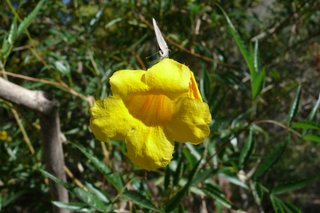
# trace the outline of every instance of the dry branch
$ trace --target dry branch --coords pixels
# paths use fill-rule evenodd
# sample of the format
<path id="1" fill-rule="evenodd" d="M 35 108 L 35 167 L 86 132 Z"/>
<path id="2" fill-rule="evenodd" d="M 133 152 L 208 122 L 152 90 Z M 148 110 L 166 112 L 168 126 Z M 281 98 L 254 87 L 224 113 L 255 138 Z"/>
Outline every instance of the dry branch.
<path id="1" fill-rule="evenodd" d="M 20 105 L 24 106 L 40 114 L 41 134 L 42 134 L 43 144 L 44 162 L 48 171 L 52 174 L 61 179 L 66 181 L 66 176 L 64 170 L 64 161 L 62 143 L 60 137 L 60 123 L 58 109 L 58 105 L 56 101 L 48 99 L 43 92 L 39 91 L 35 91 L 29 90 L 8 81 L 0 77 L 0 97 L 10 102 Z M 52 182 L 50 182 L 50 189 L 51 195 L 53 200 L 64 202 L 68 202 L 68 193 L 66 189 L 59 185 Z M 70 211 L 61 209 L 54 207 L 53 211 L 59 213 L 66 213 Z"/>

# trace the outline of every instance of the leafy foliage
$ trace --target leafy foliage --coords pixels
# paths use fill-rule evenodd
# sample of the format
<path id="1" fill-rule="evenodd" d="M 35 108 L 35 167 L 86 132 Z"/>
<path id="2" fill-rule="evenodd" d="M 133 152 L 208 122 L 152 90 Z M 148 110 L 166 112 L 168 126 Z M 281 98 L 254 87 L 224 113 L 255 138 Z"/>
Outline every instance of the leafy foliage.
<path id="1" fill-rule="evenodd" d="M 39 135 L 39 117 L 34 113 L 0 99 L 0 131 L 5 131 L 12 141 L 0 140 L 0 195 L 0 212 L 18 212 L 22 209 L 29 212 L 49 212 L 49 204 L 79 212 L 107 212 L 123 209 L 132 211 L 155 212 L 197 212 L 202 209 L 212 212 L 222 212 L 226 209 L 258 212 L 311 212 L 312 208 L 319 208 L 312 198 L 319 196 L 319 136 L 320 76 L 319 4 L 317 0 L 303 1 L 221 1 L 220 5 L 209 1 L 74 1 L 15 1 L 5 0 L 0 2 L 0 75 L 26 88 L 45 91 L 59 101 L 62 130 L 67 142 L 64 146 L 68 178 L 67 183 L 46 172 L 41 161 L 41 141 Z M 170 57 L 189 66 L 195 72 L 203 98 L 209 105 L 213 119 L 210 137 L 201 145 L 177 144 L 171 165 L 155 172 L 145 172 L 133 167 L 127 158 L 124 143 L 119 141 L 98 142 L 88 130 L 90 100 L 103 98 L 110 94 L 108 79 L 115 71 L 126 68 L 145 69 L 157 61 L 158 51 L 152 25 L 152 18 L 156 19 L 170 50 Z M 48 195 L 48 178 L 67 188 L 71 196 L 71 203 L 52 201 Z M 25 144 L 29 141 L 34 151 Z"/>

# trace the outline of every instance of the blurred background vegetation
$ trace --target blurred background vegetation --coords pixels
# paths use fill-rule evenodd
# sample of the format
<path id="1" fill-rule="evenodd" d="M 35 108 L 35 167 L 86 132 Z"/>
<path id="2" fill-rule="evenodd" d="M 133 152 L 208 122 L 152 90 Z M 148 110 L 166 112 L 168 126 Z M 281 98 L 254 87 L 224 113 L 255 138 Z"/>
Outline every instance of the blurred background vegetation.
<path id="1" fill-rule="evenodd" d="M 319 148 L 320 62 L 320 2 L 316 0 L 277 0 L 184 1 L 110 0 L 89 1 L 73 0 L 53 1 L 13 0 L 1 0 L 0 5 L 1 77 L 5 70 L 9 80 L 26 88 L 44 91 L 59 101 L 62 132 L 66 139 L 64 146 L 69 188 L 72 204 L 55 204 L 80 211 L 151 212 L 157 211 L 196 212 L 232 212 L 238 210 L 250 212 L 318 212 L 320 208 L 320 184 L 318 180 L 320 168 Z M 108 79 L 118 69 L 146 69 L 158 61 L 158 49 L 151 23 L 154 16 L 170 47 L 170 57 L 189 66 L 195 72 L 203 98 L 210 106 L 213 119 L 210 137 L 200 146 L 177 144 L 172 162 L 168 167 L 154 172 L 146 172 L 135 168 L 126 157 L 125 143 L 113 141 L 105 145 L 95 139 L 88 128 L 89 118 L 89 96 L 99 100 L 110 94 Z M 49 212 L 51 200 L 48 191 L 48 174 L 39 171 L 44 167 L 41 161 L 42 147 L 40 139 L 39 118 L 35 113 L 0 99 L 0 212 Z M 219 3 L 231 21 L 223 13 L 215 3 Z M 85 189 L 79 193 L 75 188 Z"/>

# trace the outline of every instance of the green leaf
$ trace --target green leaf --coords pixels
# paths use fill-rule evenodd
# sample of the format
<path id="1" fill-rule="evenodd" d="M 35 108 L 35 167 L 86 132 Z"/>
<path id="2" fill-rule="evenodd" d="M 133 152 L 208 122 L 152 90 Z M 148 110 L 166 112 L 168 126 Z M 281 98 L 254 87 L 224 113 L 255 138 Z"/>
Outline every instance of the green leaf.
<path id="1" fill-rule="evenodd" d="M 197 172 L 198 168 L 199 165 L 202 159 L 200 159 L 194 167 L 189 176 L 187 182 L 182 189 L 177 192 L 167 203 L 165 206 L 165 212 L 173 211 L 174 209 L 178 207 L 178 206 L 181 202 L 181 201 L 188 192 L 194 178 Z"/>
<path id="2" fill-rule="evenodd" d="M 49 178 L 56 183 L 63 186 L 64 187 L 70 192 L 72 193 L 78 198 L 87 204 L 88 204 L 88 206 L 103 212 L 107 210 L 107 204 L 100 200 L 98 196 L 97 196 L 93 193 L 84 190 L 84 189 L 71 185 L 47 172 L 41 169 L 40 168 L 40 172 L 44 175 Z"/>
<path id="3" fill-rule="evenodd" d="M 316 114 L 319 108 L 320 104 L 320 93 L 317 101 L 310 113 L 308 117 L 309 122 L 310 121 L 314 120 Z"/>
<path id="4" fill-rule="evenodd" d="M 241 150 L 239 160 L 239 164 L 240 168 L 243 168 L 246 164 L 252 152 L 254 145 L 253 134 L 253 130 L 254 129 L 250 128 L 249 133 L 249 135 L 246 142 L 244 144 L 243 148 Z"/>
<path id="5" fill-rule="evenodd" d="M 274 212 L 277 213 L 285 213 L 283 207 L 283 202 L 279 199 L 274 196 L 270 196 L 270 200 L 273 207 Z"/>
<path id="6" fill-rule="evenodd" d="M 169 167 L 170 166 L 166 167 L 164 181 L 164 188 L 166 191 L 169 187 L 171 182 L 171 172 Z"/>
<path id="7" fill-rule="evenodd" d="M 265 69 L 263 69 L 258 73 L 252 73 L 251 76 L 251 84 L 252 94 L 253 98 L 256 98 L 260 93 L 263 87 L 263 85 L 265 77 Z"/>
<path id="8" fill-rule="evenodd" d="M 217 174 L 217 171 L 214 169 L 208 169 L 197 173 L 194 177 L 192 183 L 192 185 L 196 185 L 201 182 L 202 182 L 211 177 L 212 177 L 212 176 Z"/>
<path id="9" fill-rule="evenodd" d="M 65 75 L 69 75 L 71 71 L 70 70 L 70 65 L 65 61 L 55 61 L 54 63 L 55 67 L 61 74 Z"/>
<path id="10" fill-rule="evenodd" d="M 106 203 L 109 203 L 110 201 L 103 192 L 102 192 L 98 189 L 93 186 L 92 184 L 88 183 L 86 183 L 86 187 L 87 189 L 98 197 L 99 197 L 100 200 Z"/>
<path id="11" fill-rule="evenodd" d="M 295 116 L 298 110 L 300 100 L 301 96 L 301 85 L 299 85 L 296 91 L 296 94 L 294 99 L 291 105 L 290 112 L 289 110 L 288 121 L 290 125 Z"/>
<path id="12" fill-rule="evenodd" d="M 224 194 L 221 191 L 221 190 L 214 186 L 210 184 L 207 184 L 202 190 L 204 193 L 227 208 L 233 208 L 233 206 L 231 202 L 225 198 Z"/>
<path id="13" fill-rule="evenodd" d="M 303 135 L 302 137 L 305 141 L 306 140 L 313 142 L 317 142 L 320 143 L 320 136 L 311 134 L 305 134 L 307 135 Z"/>
<path id="14" fill-rule="evenodd" d="M 153 210 L 153 211 L 157 212 L 161 212 L 151 201 L 137 191 L 130 190 L 126 190 L 122 195 L 122 196 L 136 204 L 147 209 Z"/>
<path id="15" fill-rule="evenodd" d="M 176 171 L 174 172 L 173 179 L 173 185 L 178 185 L 179 181 L 180 180 L 184 170 L 183 158 L 180 158 L 178 162 L 178 164 L 176 168 Z"/>
<path id="16" fill-rule="evenodd" d="M 42 169 L 40 169 L 40 171 L 43 175 L 47 177 L 56 183 L 62 186 L 68 190 L 71 190 L 75 187 L 73 186 L 70 184 L 69 184 L 66 182 L 58 178 L 46 171 Z"/>
<path id="17" fill-rule="evenodd" d="M 228 28 L 231 35 L 233 39 L 236 43 L 245 61 L 250 72 L 251 82 L 251 89 L 252 97 L 255 98 L 259 95 L 262 88 L 265 77 L 265 72 L 264 68 L 261 72 L 258 57 L 258 41 L 255 42 L 255 45 L 254 52 L 250 51 L 245 45 L 239 34 L 225 11 L 218 4 L 217 6 L 219 7 L 228 23 Z"/>
<path id="18" fill-rule="evenodd" d="M 97 210 L 104 212 L 107 210 L 107 204 L 100 200 L 98 196 L 97 196 L 93 193 L 84 190 L 84 189 L 77 187 L 76 187 L 72 189 L 72 193 L 76 195 L 75 196 L 87 204 L 91 207 Z"/>
<path id="19" fill-rule="evenodd" d="M 90 161 L 106 178 L 108 182 L 109 182 L 116 188 L 118 192 L 121 191 L 124 186 L 124 184 L 120 174 L 116 172 L 117 173 L 112 173 L 112 171 L 105 163 L 101 161 L 92 154 L 88 152 L 85 148 L 77 144 L 73 144 L 76 148 L 80 150 Z"/>
<path id="20" fill-rule="evenodd" d="M 24 19 L 23 20 L 20 24 L 18 28 L 17 35 L 17 37 L 21 35 L 30 25 L 36 17 L 37 16 L 39 12 L 42 8 L 44 4 L 45 0 L 41 0 L 30 14 Z"/>
<path id="21" fill-rule="evenodd" d="M 236 43 L 241 53 L 245 60 L 250 71 L 251 72 L 255 70 L 254 68 L 254 64 L 252 59 L 252 55 L 251 54 L 245 45 L 243 40 L 241 38 L 235 27 L 225 11 L 218 5 L 217 5 L 218 7 L 222 12 L 228 24 L 228 28 L 231 35 L 233 39 Z"/>
<path id="22" fill-rule="evenodd" d="M 10 31 L 8 37 L 8 41 L 12 47 L 17 36 L 17 26 L 16 19 L 14 19 L 13 23 L 11 25 Z"/>
<path id="23" fill-rule="evenodd" d="M 287 202 L 284 202 L 275 196 L 271 194 L 270 196 L 270 200 L 272 204 L 274 212 L 277 213 L 301 213 L 301 210 L 292 204 Z"/>
<path id="24" fill-rule="evenodd" d="M 293 128 L 300 129 L 311 129 L 320 130 L 320 124 L 310 121 L 300 121 L 298 122 L 292 123 L 291 127 Z"/>
<path id="25" fill-rule="evenodd" d="M 255 40 L 254 53 L 253 62 L 254 66 L 254 70 L 257 72 L 260 72 L 259 56 L 259 44 L 258 40 Z"/>
<path id="26" fill-rule="evenodd" d="M 210 77 L 206 68 L 204 64 L 200 64 L 202 65 L 201 73 L 201 77 L 199 83 L 199 88 L 202 96 L 204 100 L 204 101 L 208 103 L 211 97 L 212 90 L 211 81 Z"/>
<path id="27" fill-rule="evenodd" d="M 9 195 L 1 197 L 3 196 L 1 194 L 0 199 L 0 211 L 2 206 L 2 208 L 7 206 L 8 205 L 12 204 L 23 195 L 27 192 L 25 191 L 20 191 L 18 192 L 14 192 L 9 194 Z"/>
<path id="28" fill-rule="evenodd" d="M 314 119 L 319 108 L 320 104 L 320 93 L 317 101 L 311 111 L 309 115 L 308 116 L 308 121 L 311 121 L 311 123 Z M 304 135 L 308 133 L 308 130 L 306 129 L 304 129 L 302 133 Z"/>
<path id="29" fill-rule="evenodd" d="M 8 40 L 8 35 L 7 35 L 5 36 L 4 36 L 2 44 L 1 54 L 4 59 L 5 59 L 9 56 L 10 52 L 11 46 Z"/>
<path id="30" fill-rule="evenodd" d="M 297 190 L 307 186 L 308 185 L 318 180 L 320 176 L 315 176 L 317 177 L 314 177 L 302 180 L 296 181 L 294 182 L 281 184 L 277 186 L 272 189 L 271 193 L 276 195 L 285 193 Z"/>
<path id="31" fill-rule="evenodd" d="M 285 150 L 287 145 L 287 142 L 283 142 L 285 143 L 280 144 L 276 149 L 265 157 L 258 166 L 253 177 L 255 179 L 257 179 L 264 175 L 275 163 L 277 163 L 280 158 Z"/>
<path id="32" fill-rule="evenodd" d="M 52 201 L 53 204 L 58 207 L 64 209 L 71 210 L 79 212 L 94 212 L 94 209 L 90 209 L 87 204 L 74 202 L 67 203 L 55 201 Z"/>
<path id="33" fill-rule="evenodd" d="M 223 177 L 223 179 L 225 179 L 231 183 L 235 185 L 239 186 L 245 189 L 248 189 L 248 187 L 244 182 L 240 180 L 236 174 L 224 173 L 226 172 L 223 172 L 223 171 L 218 174 L 219 177 Z"/>

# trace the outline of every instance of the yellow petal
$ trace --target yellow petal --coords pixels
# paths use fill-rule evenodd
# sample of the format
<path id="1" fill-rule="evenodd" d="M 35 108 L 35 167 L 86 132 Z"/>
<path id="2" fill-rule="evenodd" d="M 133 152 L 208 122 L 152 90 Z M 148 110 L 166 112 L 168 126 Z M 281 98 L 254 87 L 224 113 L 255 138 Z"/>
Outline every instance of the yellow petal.
<path id="1" fill-rule="evenodd" d="M 136 129 L 129 132 L 126 139 L 128 154 L 129 159 L 137 166 L 143 169 L 150 170 L 154 170 L 160 167 L 164 167 L 169 164 L 172 158 L 172 154 L 174 149 L 174 143 L 168 140 L 161 127 L 149 127 L 141 125 Z"/>
<path id="2" fill-rule="evenodd" d="M 119 95 L 123 98 L 127 97 L 129 95 L 146 92 L 149 91 L 149 88 L 147 84 L 146 85 L 143 79 L 145 78 L 144 76 L 146 72 L 147 71 L 141 70 L 121 70 L 116 72 L 111 76 L 110 81 L 111 88 L 113 95 Z"/>
<path id="3" fill-rule="evenodd" d="M 202 98 L 195 79 L 194 76 L 194 75 L 190 70 L 190 76 L 191 74 L 190 78 L 189 89 L 189 97 L 202 101 Z"/>
<path id="4" fill-rule="evenodd" d="M 209 124 L 211 121 L 211 116 L 208 105 L 205 103 L 195 99 L 185 97 L 181 97 L 177 102 L 177 111 L 173 117 L 170 123 L 165 126 L 165 131 L 169 138 L 175 141 L 180 142 L 190 142 L 196 144 L 200 143 L 210 134 Z"/>
<path id="5" fill-rule="evenodd" d="M 190 84 L 192 79 L 192 73 L 188 67 L 173 60 L 165 58 L 156 64 L 146 71 L 140 70 L 121 70 L 114 73 L 110 79 L 111 89 L 114 95 L 119 95 L 125 100 L 127 96 L 146 93 L 153 94 L 161 94 L 165 95 L 169 97 L 176 97 L 183 93 L 188 93 Z"/>
<path id="6" fill-rule="evenodd" d="M 165 58 L 158 63 L 153 66 L 146 72 L 145 77 L 145 81 L 147 85 L 151 88 L 152 92 L 159 93 L 166 95 L 170 97 L 175 97 L 181 94 L 189 91 L 190 77 L 190 73 L 191 73 L 190 69 L 186 66 L 171 59 Z"/>
<path id="7" fill-rule="evenodd" d="M 91 113 L 90 128 L 97 139 L 102 141 L 106 141 L 109 139 L 115 139 L 124 140 L 128 132 L 129 131 L 135 128 L 136 125 L 140 125 L 140 122 L 131 116 L 128 111 L 121 99 L 118 97 L 111 96 L 103 100 L 96 101 L 93 106 L 90 110 Z"/>

